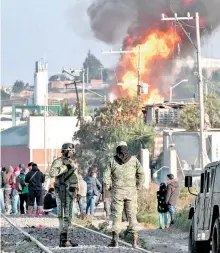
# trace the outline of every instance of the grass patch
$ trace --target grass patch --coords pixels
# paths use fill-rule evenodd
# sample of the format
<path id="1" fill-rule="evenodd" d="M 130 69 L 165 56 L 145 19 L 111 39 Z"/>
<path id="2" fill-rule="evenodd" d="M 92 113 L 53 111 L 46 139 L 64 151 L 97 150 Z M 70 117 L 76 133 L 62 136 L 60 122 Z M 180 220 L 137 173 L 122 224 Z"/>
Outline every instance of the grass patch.
<path id="1" fill-rule="evenodd" d="M 76 223 L 78 225 L 91 229 L 97 231 L 101 231 L 95 227 L 92 223 L 91 220 L 87 219 L 83 219 L 83 220 L 79 218 L 75 217 L 72 219 L 72 222 Z"/>
<path id="2" fill-rule="evenodd" d="M 153 229 L 154 228 L 158 227 L 158 216 L 157 214 L 147 213 L 138 213 L 137 218 L 137 219 L 139 223 L 143 223 L 147 225 L 151 225 Z"/>
<path id="3" fill-rule="evenodd" d="M 178 211 L 176 217 L 176 219 L 174 227 L 183 231 L 187 231 L 189 230 L 190 220 L 188 219 L 189 213 L 189 211 L 185 209 L 181 209 L 183 210 Z"/>

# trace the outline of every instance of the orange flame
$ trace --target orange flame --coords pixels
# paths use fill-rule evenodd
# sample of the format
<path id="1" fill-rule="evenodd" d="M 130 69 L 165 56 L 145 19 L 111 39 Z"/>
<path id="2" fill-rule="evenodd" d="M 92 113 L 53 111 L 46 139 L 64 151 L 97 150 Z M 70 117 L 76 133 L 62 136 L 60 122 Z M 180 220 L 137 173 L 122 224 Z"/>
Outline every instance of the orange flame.
<path id="1" fill-rule="evenodd" d="M 128 46 L 126 50 L 136 51 L 132 54 L 123 54 L 123 55 L 119 63 L 119 66 L 125 69 L 125 73 L 116 73 L 122 76 L 121 77 L 122 84 L 120 85 L 120 89 L 123 95 L 133 97 L 137 96 L 138 72 L 137 68 L 140 67 L 140 79 L 141 83 L 149 84 L 149 89 L 148 94 L 141 94 L 141 102 L 146 104 L 147 103 L 151 103 L 155 101 L 161 100 L 159 90 L 154 83 L 157 76 L 151 76 L 151 71 L 154 66 L 155 61 L 160 61 L 160 67 L 157 74 L 161 73 L 163 67 L 167 59 L 169 59 L 172 55 L 177 46 L 177 44 L 181 42 L 181 38 L 178 34 L 178 32 L 171 28 L 166 32 L 158 30 L 155 30 L 145 37 L 142 42 L 134 47 Z M 141 51 L 140 56 L 139 55 L 139 50 Z"/>
<path id="2" fill-rule="evenodd" d="M 190 4 L 194 1 L 192 0 L 184 0 L 184 4 L 185 6 Z"/>

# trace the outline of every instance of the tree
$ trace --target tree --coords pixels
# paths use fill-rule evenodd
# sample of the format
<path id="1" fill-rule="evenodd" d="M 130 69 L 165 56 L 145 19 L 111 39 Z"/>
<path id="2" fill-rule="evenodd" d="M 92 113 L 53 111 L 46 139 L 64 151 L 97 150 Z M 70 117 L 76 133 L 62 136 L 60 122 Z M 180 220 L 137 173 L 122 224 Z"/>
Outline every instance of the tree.
<path id="1" fill-rule="evenodd" d="M 199 113 L 198 106 L 194 105 L 187 105 L 183 110 L 180 115 L 180 122 L 181 124 L 186 130 L 193 131 L 197 130 L 199 127 Z"/>
<path id="2" fill-rule="evenodd" d="M 102 72 L 103 80 L 104 82 L 108 80 L 108 71 L 107 69 L 103 67 L 102 63 L 92 54 L 91 54 L 90 50 L 89 50 L 85 60 L 84 60 L 83 64 L 83 68 L 87 71 L 87 67 L 89 71 L 89 81 L 90 83 L 91 79 L 95 79 L 100 80 L 101 78 L 101 70 Z M 85 73 L 86 76 L 86 72 Z"/>
<path id="3" fill-rule="evenodd" d="M 25 83 L 23 81 L 19 80 L 17 80 L 14 84 L 12 90 L 12 92 L 17 93 L 18 93 L 22 92 L 25 88 Z"/>
<path id="4" fill-rule="evenodd" d="M 2 88 L 1 91 L 1 100 L 3 101 L 4 100 L 8 100 L 10 98 L 10 94 L 6 93 Z"/>
<path id="5" fill-rule="evenodd" d="M 67 100 L 64 100 L 63 104 L 62 102 L 61 105 L 61 116 L 74 116 L 74 110 L 73 106 L 70 105 Z"/>
<path id="6" fill-rule="evenodd" d="M 205 113 L 208 117 L 209 122 L 211 128 L 220 128 L 220 99 L 215 95 L 217 94 L 209 94 L 205 99 Z M 189 105 L 185 107 L 181 113 L 180 118 L 180 122 L 183 127 L 187 130 L 193 131 L 198 130 L 200 122 L 199 113 L 199 107 L 196 105 Z"/>
<path id="7" fill-rule="evenodd" d="M 216 70 L 218 71 L 214 71 L 212 74 L 212 81 L 216 82 L 220 82 L 220 70 Z"/>
<path id="8" fill-rule="evenodd" d="M 70 79 L 70 78 L 63 74 L 58 74 L 50 76 L 49 80 L 50 82 L 53 81 L 69 81 Z"/>
<path id="9" fill-rule="evenodd" d="M 205 110 L 209 117 L 209 120 L 212 128 L 220 128 L 220 99 L 215 95 L 217 94 L 209 94 L 205 99 Z"/>
<path id="10" fill-rule="evenodd" d="M 113 103 L 108 102 L 106 108 L 98 109 L 96 112 L 96 116 L 94 120 L 89 122 L 81 122 L 80 128 L 74 136 L 75 140 L 79 141 L 78 152 L 80 154 L 79 161 L 83 168 L 88 167 L 93 164 L 96 164 L 99 168 L 103 169 L 114 152 L 115 146 L 117 142 L 123 140 L 127 142 L 132 154 L 138 155 L 141 144 L 150 148 L 154 141 L 155 134 L 153 128 L 145 124 L 142 117 L 137 118 L 137 110 L 136 101 L 129 98 L 116 99 Z"/>

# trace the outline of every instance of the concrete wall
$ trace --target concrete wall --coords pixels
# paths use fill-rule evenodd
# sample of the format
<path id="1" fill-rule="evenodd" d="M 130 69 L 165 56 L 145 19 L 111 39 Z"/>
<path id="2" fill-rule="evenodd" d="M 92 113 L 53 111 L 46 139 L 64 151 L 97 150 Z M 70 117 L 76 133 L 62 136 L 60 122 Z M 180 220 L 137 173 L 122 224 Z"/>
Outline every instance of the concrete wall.
<path id="1" fill-rule="evenodd" d="M 175 147 L 180 160 L 180 161 L 184 160 L 188 162 L 187 163 L 191 165 L 194 164 L 195 166 L 199 166 L 199 136 L 197 133 L 189 132 L 173 132 L 171 136 L 170 134 L 165 132 L 164 135 L 164 163 L 165 166 L 169 166 L 169 156 L 168 147 L 171 143 L 175 144 Z"/>
<path id="2" fill-rule="evenodd" d="M 31 161 L 33 161 L 38 164 L 38 167 L 42 170 L 40 171 L 44 171 L 49 167 L 50 167 L 54 159 L 61 156 L 61 150 L 59 149 L 46 149 L 46 166 L 45 168 L 44 161 L 44 149 L 34 149 L 30 151 L 31 153 Z"/>
<path id="3" fill-rule="evenodd" d="M 166 130 L 168 131 L 164 131 L 163 144 L 164 144 L 163 148 L 164 156 L 164 164 L 162 165 L 169 166 L 169 144 L 173 143 L 174 144 L 180 161 L 186 161 L 189 165 L 193 165 L 198 168 L 199 168 L 199 157 L 200 149 L 199 147 L 200 143 L 199 134 L 196 132 L 188 132 L 184 131 L 174 132 L 170 131 Z M 207 154 L 206 158 L 207 162 L 212 162 L 220 160 L 220 132 L 216 131 L 209 131 L 206 135 L 206 146 Z M 178 166 L 180 169 L 180 166 L 178 162 Z"/>
<path id="4" fill-rule="evenodd" d="M 46 120 L 46 148 L 49 149 L 60 149 L 63 143 L 68 142 L 72 142 L 72 140 L 74 133 L 79 129 L 79 125 L 78 127 L 76 127 L 77 121 L 77 117 L 60 117 L 56 116 L 58 117 L 47 117 Z M 30 117 L 29 124 L 29 148 L 32 149 L 44 149 L 44 117 Z"/>
<path id="5" fill-rule="evenodd" d="M 10 147 L 1 147 L 1 166 L 8 166 L 10 165 L 14 167 L 20 164 L 24 164 L 27 165 L 30 161 L 30 151 L 27 147 L 23 146 L 12 146 Z"/>

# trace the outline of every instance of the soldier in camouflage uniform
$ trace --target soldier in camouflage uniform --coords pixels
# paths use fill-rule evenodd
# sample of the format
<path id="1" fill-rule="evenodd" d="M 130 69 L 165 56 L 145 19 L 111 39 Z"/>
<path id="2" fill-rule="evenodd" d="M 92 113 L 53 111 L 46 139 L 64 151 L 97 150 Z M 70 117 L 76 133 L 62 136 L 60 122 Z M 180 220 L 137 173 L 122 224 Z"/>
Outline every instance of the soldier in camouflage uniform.
<path id="1" fill-rule="evenodd" d="M 111 214 L 113 222 L 112 231 L 112 240 L 108 247 L 117 247 L 118 243 L 123 209 L 125 205 L 129 223 L 128 229 L 132 233 L 133 237 L 132 244 L 133 248 L 137 248 L 138 233 L 137 228 L 137 191 L 142 189 L 144 181 L 144 174 L 143 169 L 140 163 L 137 158 L 129 153 L 128 148 L 126 142 L 120 142 L 116 149 L 116 154 L 105 171 L 104 174 L 104 182 L 106 190 L 109 190 L 111 184 L 111 195 L 112 199 Z"/>
<path id="2" fill-rule="evenodd" d="M 75 153 L 75 149 L 73 143 L 66 143 L 62 145 L 62 156 L 54 160 L 50 169 L 49 174 L 49 178 L 55 178 L 55 182 L 54 186 L 55 190 L 57 206 L 57 212 L 59 221 L 60 233 L 60 247 L 66 247 L 70 246 L 74 247 L 79 245 L 73 243 L 68 239 L 68 229 L 71 224 L 72 217 L 73 201 L 77 194 L 78 188 L 78 182 L 77 169 L 74 163 L 73 157 Z"/>

